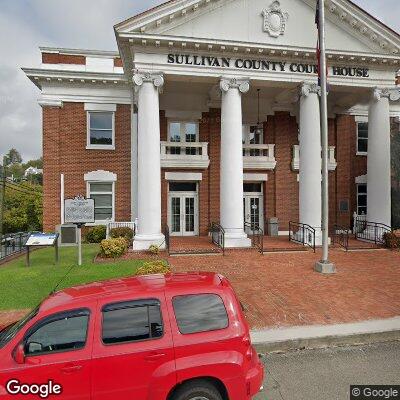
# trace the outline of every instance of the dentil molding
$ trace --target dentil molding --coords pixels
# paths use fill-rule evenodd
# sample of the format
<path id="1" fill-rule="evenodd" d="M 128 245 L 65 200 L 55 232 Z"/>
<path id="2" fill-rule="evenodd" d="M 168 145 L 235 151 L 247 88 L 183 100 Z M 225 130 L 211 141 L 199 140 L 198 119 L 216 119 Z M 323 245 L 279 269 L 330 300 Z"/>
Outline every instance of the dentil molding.
<path id="1" fill-rule="evenodd" d="M 250 84 L 248 79 L 228 78 L 221 78 L 220 85 L 220 89 L 225 92 L 226 92 L 230 89 L 237 89 L 242 93 L 246 93 L 248 92 L 250 88 Z"/>

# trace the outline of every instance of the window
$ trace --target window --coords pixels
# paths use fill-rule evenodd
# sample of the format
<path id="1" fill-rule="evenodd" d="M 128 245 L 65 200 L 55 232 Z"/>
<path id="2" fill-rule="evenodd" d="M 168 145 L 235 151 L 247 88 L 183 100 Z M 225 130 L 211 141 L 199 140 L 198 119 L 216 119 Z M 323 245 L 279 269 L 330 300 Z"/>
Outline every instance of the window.
<path id="1" fill-rule="evenodd" d="M 139 341 L 158 338 L 163 335 L 163 328 L 159 301 L 154 299 L 148 300 L 141 300 L 110 304 L 103 308 L 103 320 L 102 339 L 105 344 L 113 344 Z"/>
<path id="2" fill-rule="evenodd" d="M 196 192 L 197 190 L 197 186 L 196 182 L 188 182 L 182 181 L 184 182 L 170 182 L 169 185 L 169 191 L 172 192 L 177 192 L 181 191 L 186 192 Z"/>
<path id="3" fill-rule="evenodd" d="M 262 184 L 260 183 L 243 183 L 243 191 L 246 193 L 253 193 L 251 192 L 257 193 L 261 193 L 262 191 Z"/>
<path id="4" fill-rule="evenodd" d="M 186 334 L 224 329 L 228 327 L 228 318 L 226 310 L 222 300 L 220 296 L 213 294 L 199 294 L 197 295 L 191 295 L 177 296 L 173 298 L 173 306 L 179 330 L 182 334 Z"/>
<path id="5" fill-rule="evenodd" d="M 243 145 L 263 144 L 263 127 L 255 125 L 242 125 L 242 141 Z M 261 154 L 259 149 L 243 149 L 243 156 L 260 156 Z"/>
<path id="6" fill-rule="evenodd" d="M 114 220 L 114 182 L 89 182 L 89 193 L 88 197 L 94 199 L 95 207 L 95 221 L 97 222 L 109 220 Z"/>
<path id="7" fill-rule="evenodd" d="M 29 332 L 25 342 L 25 354 L 28 355 L 75 350 L 83 348 L 86 342 L 88 324 L 89 320 L 89 310 L 78 310 L 72 313 L 70 312 L 56 314 L 40 322 Z"/>
<path id="8" fill-rule="evenodd" d="M 368 149 L 368 123 L 366 122 L 358 122 L 357 125 L 357 154 L 361 154 L 362 155 L 367 153 Z"/>
<path id="9" fill-rule="evenodd" d="M 194 143 L 198 142 L 198 123 L 193 121 L 185 122 L 174 121 L 170 121 L 168 129 L 168 141 L 176 143 Z M 181 154 L 192 155 L 197 155 L 202 150 L 197 147 L 191 147 L 169 147 L 170 154 Z"/>
<path id="10" fill-rule="evenodd" d="M 367 214 L 367 185 L 365 184 L 357 184 L 357 213 L 358 215 Z"/>
<path id="11" fill-rule="evenodd" d="M 114 149 L 115 144 L 114 141 L 114 112 L 88 111 L 88 135 L 87 146 L 88 148 L 109 149 Z"/>

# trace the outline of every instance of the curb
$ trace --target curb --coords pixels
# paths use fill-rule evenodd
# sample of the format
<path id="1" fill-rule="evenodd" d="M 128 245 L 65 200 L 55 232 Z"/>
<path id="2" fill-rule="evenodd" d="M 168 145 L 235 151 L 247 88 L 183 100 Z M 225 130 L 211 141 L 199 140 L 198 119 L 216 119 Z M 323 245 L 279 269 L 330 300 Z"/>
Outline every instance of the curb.
<path id="1" fill-rule="evenodd" d="M 390 318 L 391 319 L 366 321 L 355 323 L 297 327 L 283 328 L 255 331 L 251 331 L 252 342 L 258 353 L 283 352 L 304 349 L 334 347 L 350 345 L 361 345 L 400 340 L 400 317 Z"/>

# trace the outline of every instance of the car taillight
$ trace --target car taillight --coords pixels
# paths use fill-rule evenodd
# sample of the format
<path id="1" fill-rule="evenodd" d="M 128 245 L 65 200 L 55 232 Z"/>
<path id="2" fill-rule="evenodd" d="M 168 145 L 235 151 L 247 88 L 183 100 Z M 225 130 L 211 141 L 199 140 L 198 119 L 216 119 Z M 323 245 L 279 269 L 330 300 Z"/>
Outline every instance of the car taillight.
<path id="1" fill-rule="evenodd" d="M 247 348 L 246 353 L 246 358 L 249 360 L 253 359 L 252 358 L 253 353 L 253 349 L 251 344 L 251 340 L 249 336 L 248 337 L 247 335 L 243 337 L 242 341 L 246 348 Z"/>

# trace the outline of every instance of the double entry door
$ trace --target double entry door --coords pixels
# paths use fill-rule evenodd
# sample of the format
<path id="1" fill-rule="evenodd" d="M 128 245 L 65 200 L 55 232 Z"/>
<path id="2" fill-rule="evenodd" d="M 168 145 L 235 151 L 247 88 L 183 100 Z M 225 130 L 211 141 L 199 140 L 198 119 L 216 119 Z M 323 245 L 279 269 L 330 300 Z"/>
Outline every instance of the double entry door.
<path id="1" fill-rule="evenodd" d="M 189 191 L 183 191 L 171 190 L 171 189 L 183 188 L 188 185 L 170 185 L 170 189 L 168 197 L 168 209 L 170 234 L 176 236 L 191 236 L 198 235 L 198 197 L 196 188 L 193 185 L 193 190 Z"/>
<path id="2" fill-rule="evenodd" d="M 245 182 L 244 187 L 243 208 L 244 218 L 244 222 L 252 225 L 256 225 L 262 229 L 264 229 L 264 222 L 263 199 L 263 195 L 262 184 L 246 184 Z M 250 233 L 250 228 L 247 226 L 245 226 L 246 233 Z"/>

